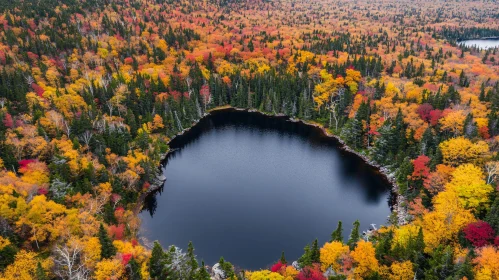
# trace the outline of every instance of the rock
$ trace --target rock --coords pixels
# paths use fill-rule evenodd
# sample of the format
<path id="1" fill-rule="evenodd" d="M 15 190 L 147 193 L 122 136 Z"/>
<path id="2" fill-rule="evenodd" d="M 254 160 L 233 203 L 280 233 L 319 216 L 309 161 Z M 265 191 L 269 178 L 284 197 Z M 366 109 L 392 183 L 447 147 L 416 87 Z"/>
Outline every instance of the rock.
<path id="1" fill-rule="evenodd" d="M 297 270 L 301 270 L 301 268 L 298 263 L 297 261 L 293 261 L 292 265 L 294 269 L 295 268 Z"/>
<path id="2" fill-rule="evenodd" d="M 225 273 L 221 268 L 219 263 L 216 263 L 212 268 L 211 275 L 212 273 L 212 279 L 218 280 L 222 280 L 225 279 Z"/>

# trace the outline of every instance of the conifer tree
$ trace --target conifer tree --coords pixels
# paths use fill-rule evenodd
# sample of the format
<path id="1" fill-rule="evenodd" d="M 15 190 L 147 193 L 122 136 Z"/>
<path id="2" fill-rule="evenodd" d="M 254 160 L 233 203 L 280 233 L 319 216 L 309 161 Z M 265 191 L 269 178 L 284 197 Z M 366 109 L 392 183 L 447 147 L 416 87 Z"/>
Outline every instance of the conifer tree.
<path id="1" fill-rule="evenodd" d="M 304 249 L 304 254 L 298 259 L 298 263 L 301 268 L 303 268 L 312 264 L 311 254 L 310 245 L 307 244 Z"/>
<path id="2" fill-rule="evenodd" d="M 195 279 L 198 280 L 211 280 L 211 276 L 210 275 L 207 271 L 205 267 L 205 264 L 203 260 L 201 266 L 199 269 L 196 275 Z"/>
<path id="3" fill-rule="evenodd" d="M 149 260 L 149 272 L 151 277 L 153 278 L 157 278 L 161 276 L 162 275 L 164 256 L 164 252 L 161 246 L 158 241 L 155 241 L 154 244 L 151 254 L 151 258 Z"/>
<path id="4" fill-rule="evenodd" d="M 286 260 L 284 251 L 282 251 L 280 261 L 282 264 L 286 264 L 288 262 Z"/>
<path id="5" fill-rule="evenodd" d="M 98 236 L 101 246 L 101 258 L 105 259 L 113 257 L 116 253 L 117 251 L 111 240 L 108 235 L 103 226 L 103 224 L 100 224 Z"/>
<path id="6" fill-rule="evenodd" d="M 135 259 L 136 258 L 132 258 L 128 263 L 127 267 L 128 269 L 128 279 L 131 280 L 142 280 L 141 268 L 139 264 Z"/>
<path id="7" fill-rule="evenodd" d="M 34 279 L 39 280 L 47 280 L 49 279 L 39 261 L 37 264 L 35 275 L 37 277 Z"/>
<path id="8" fill-rule="evenodd" d="M 320 263 L 320 251 L 318 245 L 318 241 L 316 238 L 312 244 L 311 255 L 311 259 L 312 263 Z"/>
<path id="9" fill-rule="evenodd" d="M 330 242 L 336 241 L 344 243 L 343 242 L 343 237 L 342 220 L 338 221 L 338 225 L 335 231 L 333 231 L 331 235 L 331 239 Z"/>
<path id="10" fill-rule="evenodd" d="M 353 228 L 350 235 L 347 245 L 349 245 L 350 249 L 352 250 L 354 249 L 357 242 L 359 241 L 360 237 L 359 226 L 360 228 L 360 223 L 357 219 L 353 224 L 354 227 Z"/>
<path id="11" fill-rule="evenodd" d="M 190 268 L 190 273 L 192 277 L 194 276 L 199 265 L 195 255 L 194 254 L 194 247 L 192 242 L 190 241 L 188 245 L 187 255 L 188 261 L 188 263 L 191 269 Z"/>

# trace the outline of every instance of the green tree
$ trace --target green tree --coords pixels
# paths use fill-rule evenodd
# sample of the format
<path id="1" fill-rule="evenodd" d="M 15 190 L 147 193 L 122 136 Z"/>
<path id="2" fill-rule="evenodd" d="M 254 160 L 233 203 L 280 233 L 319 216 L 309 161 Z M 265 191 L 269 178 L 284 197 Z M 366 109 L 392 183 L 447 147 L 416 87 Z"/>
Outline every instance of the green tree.
<path id="1" fill-rule="evenodd" d="M 187 255 L 188 261 L 188 263 L 191 269 L 190 270 L 190 276 L 193 278 L 199 265 L 195 255 L 194 254 L 194 247 L 192 242 L 190 241 L 188 245 Z"/>
<path id="2" fill-rule="evenodd" d="M 320 263 L 320 251 L 318 245 L 318 241 L 319 240 L 315 239 L 312 244 L 311 255 L 311 259 L 312 263 Z"/>
<path id="3" fill-rule="evenodd" d="M 161 276 L 162 275 L 164 256 L 165 255 L 163 250 L 161 246 L 158 241 L 155 241 L 154 244 L 151 255 L 151 257 L 149 260 L 149 271 L 151 278 L 157 278 Z"/>
<path id="4" fill-rule="evenodd" d="M 331 238 L 330 242 L 336 241 L 344 243 L 343 242 L 343 234 L 342 223 L 341 219 L 338 223 L 336 230 L 332 232 L 331 237 Z"/>
<path id="5" fill-rule="evenodd" d="M 489 211 L 486 216 L 485 221 L 489 223 L 494 230 L 498 233 L 499 233 L 499 196 L 497 196 L 494 201 Z"/>
<path id="6" fill-rule="evenodd" d="M 280 261 L 282 264 L 286 264 L 288 262 L 286 260 L 284 251 L 282 251 Z"/>
<path id="7" fill-rule="evenodd" d="M 128 263 L 127 268 L 128 275 L 127 275 L 129 280 L 142 280 L 141 268 L 139 264 L 135 259 L 136 258 L 132 258 Z"/>
<path id="8" fill-rule="evenodd" d="M 198 280 L 211 280 L 211 276 L 210 275 L 207 271 L 205 267 L 205 264 L 203 260 L 201 266 L 196 274 L 195 279 Z"/>
<path id="9" fill-rule="evenodd" d="M 48 275 L 47 277 L 46 273 L 41 265 L 40 261 L 39 263 L 38 261 L 35 273 L 36 280 L 49 280 Z"/>
<path id="10" fill-rule="evenodd" d="M 113 257 L 116 253 L 117 251 L 116 249 L 104 228 L 103 224 L 100 224 L 99 231 L 98 235 L 101 246 L 101 258 L 105 259 Z"/>
<path id="11" fill-rule="evenodd" d="M 353 224 L 354 227 L 353 228 L 349 237 L 349 239 L 347 243 L 349 246 L 352 251 L 354 249 L 357 242 L 359 241 L 360 237 L 359 226 L 360 228 L 360 223 L 357 219 Z"/>

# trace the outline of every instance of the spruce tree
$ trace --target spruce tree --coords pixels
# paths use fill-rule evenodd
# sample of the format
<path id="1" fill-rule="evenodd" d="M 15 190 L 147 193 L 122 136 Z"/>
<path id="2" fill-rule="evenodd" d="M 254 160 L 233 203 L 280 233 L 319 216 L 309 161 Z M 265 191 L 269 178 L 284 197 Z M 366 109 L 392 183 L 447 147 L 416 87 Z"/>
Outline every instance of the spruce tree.
<path id="1" fill-rule="evenodd" d="M 101 246 L 101 258 L 104 259 L 110 258 L 114 256 L 115 255 L 117 251 L 116 249 L 104 228 L 103 224 L 100 224 L 98 236 Z"/>
<path id="2" fill-rule="evenodd" d="M 499 196 L 497 196 L 494 201 L 489 211 L 486 216 L 485 221 L 489 223 L 494 230 L 498 233 L 499 233 Z"/>
<path id="3" fill-rule="evenodd" d="M 127 268 L 128 272 L 127 279 L 132 280 L 142 280 L 141 268 L 137 261 L 136 262 L 135 258 L 132 258 L 128 263 Z"/>
<path id="4" fill-rule="evenodd" d="M 149 271 L 151 278 L 157 278 L 161 276 L 162 275 L 164 256 L 165 255 L 163 250 L 161 246 L 158 241 L 155 241 L 154 244 L 149 262 Z"/>
<path id="5" fill-rule="evenodd" d="M 37 264 L 35 275 L 35 279 L 38 280 L 47 280 L 49 279 L 39 261 Z"/>
<path id="6" fill-rule="evenodd" d="M 298 259 L 298 263 L 301 268 L 303 268 L 312 264 L 311 253 L 310 246 L 307 244 L 304 249 L 304 254 Z"/>
<path id="7" fill-rule="evenodd" d="M 359 231 L 360 223 L 357 219 L 353 224 L 353 226 L 354 226 L 352 230 L 348 241 L 347 244 L 350 248 L 352 250 L 354 249 L 356 244 L 360 238 L 360 233 Z"/>
<path id="8" fill-rule="evenodd" d="M 319 240 L 315 239 L 312 245 L 311 254 L 311 259 L 312 263 L 320 263 L 320 251 L 318 245 L 318 241 Z"/>
<path id="9" fill-rule="evenodd" d="M 194 254 L 194 247 L 191 241 L 190 241 L 188 245 L 187 256 L 188 260 L 188 264 L 190 267 L 190 272 L 191 276 L 194 276 L 199 265 L 195 255 Z"/>
<path id="10" fill-rule="evenodd" d="M 282 264 L 287 264 L 287 261 L 286 260 L 284 251 L 282 251 L 280 261 Z"/>
<path id="11" fill-rule="evenodd" d="M 205 267 L 205 264 L 203 260 L 202 263 L 202 264 L 196 275 L 195 279 L 198 280 L 211 280 L 211 276 L 210 275 L 207 271 Z"/>
<path id="12" fill-rule="evenodd" d="M 342 220 L 338 221 L 338 225 L 335 231 L 332 232 L 331 236 L 331 240 L 330 242 L 338 241 L 343 243 L 343 237 Z"/>

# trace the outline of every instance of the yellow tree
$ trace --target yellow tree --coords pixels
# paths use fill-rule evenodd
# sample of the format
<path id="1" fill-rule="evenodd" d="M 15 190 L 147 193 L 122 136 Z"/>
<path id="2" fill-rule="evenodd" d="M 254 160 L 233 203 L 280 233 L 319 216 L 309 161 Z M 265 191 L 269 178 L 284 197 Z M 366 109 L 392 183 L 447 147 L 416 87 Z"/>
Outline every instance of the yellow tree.
<path id="1" fill-rule="evenodd" d="M 456 192 L 462 205 L 467 209 L 474 211 L 479 211 L 488 207 L 489 201 L 489 196 L 493 189 L 491 185 L 486 184 L 482 170 L 472 164 L 465 164 L 457 167 L 452 174 L 452 179 L 446 186 L 447 190 Z"/>
<path id="2" fill-rule="evenodd" d="M 36 259 L 36 254 L 33 252 L 29 252 L 22 250 L 16 254 L 14 263 L 13 263 L 6 268 L 4 273 L 1 278 L 3 279 L 30 280 L 34 278 L 34 276 L 38 261 Z"/>
<path id="3" fill-rule="evenodd" d="M 480 280 L 499 279 L 499 253 L 498 249 L 491 246 L 487 246 L 478 250 L 478 256 L 473 260 L 476 265 L 475 269 L 476 275 L 475 279 Z"/>
<path id="4" fill-rule="evenodd" d="M 455 240 L 459 231 L 467 225 L 476 220 L 470 211 L 463 208 L 456 193 L 452 191 L 444 191 L 441 192 L 433 198 L 434 211 L 425 214 L 422 219 L 416 222 L 418 225 L 422 226 L 423 230 L 425 245 L 425 252 L 429 253 L 433 251 L 439 244 L 443 244 Z"/>
<path id="5" fill-rule="evenodd" d="M 489 151 L 489 147 L 487 143 L 483 141 L 479 141 L 476 143 L 471 142 L 470 140 L 463 137 L 458 137 L 442 142 L 439 146 L 441 150 L 443 158 L 444 163 L 455 167 L 463 163 L 478 162 L 487 156 Z"/>
<path id="6" fill-rule="evenodd" d="M 260 270 L 262 271 L 248 272 L 246 275 L 247 279 L 250 280 L 284 280 L 285 278 L 281 275 L 279 273 L 268 271 L 270 270 Z"/>
<path id="7" fill-rule="evenodd" d="M 58 204 L 56 202 L 49 200 L 43 195 L 39 195 L 34 197 L 28 204 L 26 211 L 20 217 L 16 224 L 18 228 L 22 228 L 24 226 L 28 226 L 31 230 L 31 236 L 29 240 L 34 241 L 39 248 L 39 242 L 52 241 L 57 239 L 61 232 L 61 225 L 65 224 L 63 220 L 66 213 L 66 209 L 64 205 Z"/>
<path id="8" fill-rule="evenodd" d="M 337 80 L 333 78 L 332 74 L 330 74 L 325 70 L 320 70 L 320 74 L 322 81 L 322 83 L 316 85 L 314 89 L 314 101 L 317 106 L 318 110 L 329 101 L 338 88 L 338 84 Z"/>
<path id="9" fill-rule="evenodd" d="M 124 272 L 124 269 L 120 261 L 115 259 L 112 260 L 108 259 L 104 259 L 96 265 L 96 268 L 94 278 L 97 280 L 116 280 L 120 279 Z"/>
<path id="10" fill-rule="evenodd" d="M 372 243 L 362 240 L 357 243 L 355 250 L 350 253 L 355 263 L 354 274 L 356 277 L 356 279 L 362 279 L 379 270 L 379 266 L 378 261 L 375 256 L 375 250 Z"/>
<path id="11" fill-rule="evenodd" d="M 456 136 L 462 134 L 467 114 L 464 111 L 458 110 L 454 111 L 451 111 L 439 121 L 441 125 L 441 130 L 444 131 L 448 131 L 452 133 Z"/>
<path id="12" fill-rule="evenodd" d="M 385 267 L 385 271 L 383 271 L 382 275 L 383 279 L 394 280 L 409 280 L 414 279 L 414 276 L 413 265 L 411 261 L 406 261 L 404 262 L 394 262 L 389 268 L 389 269 Z"/>
<path id="13" fill-rule="evenodd" d="M 321 270 L 326 271 L 330 267 L 332 267 L 334 271 L 338 272 L 341 268 L 341 264 L 338 262 L 342 256 L 349 253 L 349 247 L 338 241 L 332 241 L 334 242 L 329 242 L 324 245 L 320 250 L 320 254 Z"/>

